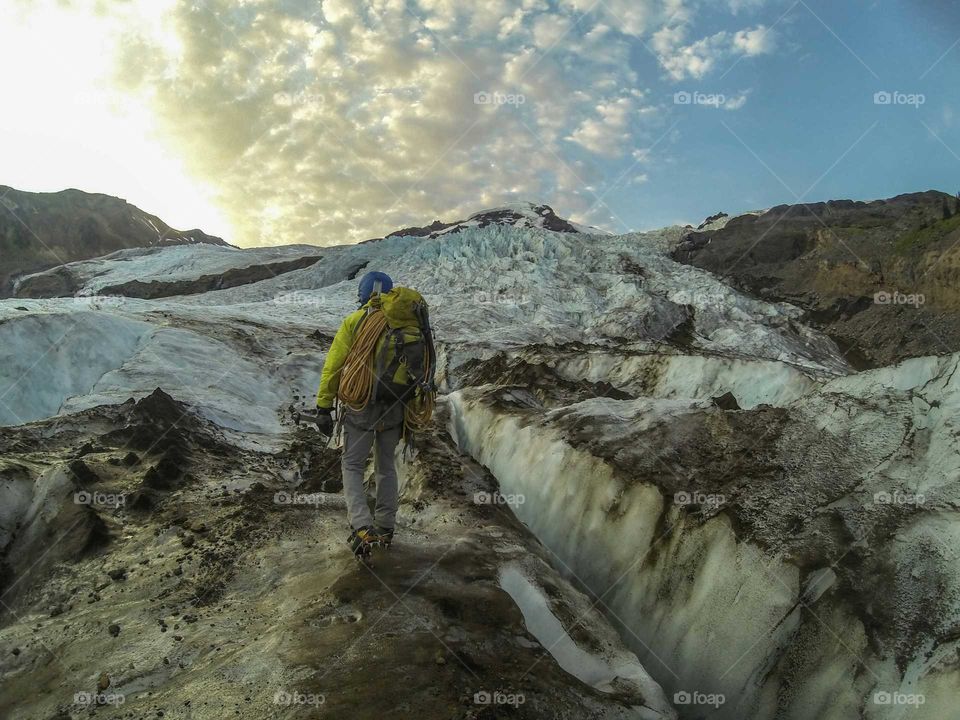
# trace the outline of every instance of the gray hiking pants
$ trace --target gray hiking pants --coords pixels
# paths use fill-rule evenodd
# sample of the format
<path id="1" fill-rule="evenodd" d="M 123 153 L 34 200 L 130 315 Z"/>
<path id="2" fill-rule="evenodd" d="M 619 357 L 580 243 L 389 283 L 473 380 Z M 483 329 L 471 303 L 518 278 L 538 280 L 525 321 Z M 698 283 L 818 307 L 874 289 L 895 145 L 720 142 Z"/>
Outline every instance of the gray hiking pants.
<path id="1" fill-rule="evenodd" d="M 402 434 L 403 407 L 400 403 L 391 404 L 372 403 L 360 413 L 347 409 L 344 419 L 342 465 L 343 490 L 346 503 L 349 523 L 354 529 L 373 524 L 385 529 L 394 529 L 398 505 L 398 481 L 395 463 L 395 450 Z M 370 513 L 363 481 L 371 448 L 374 448 L 374 477 L 376 484 L 376 502 L 374 515 Z"/>

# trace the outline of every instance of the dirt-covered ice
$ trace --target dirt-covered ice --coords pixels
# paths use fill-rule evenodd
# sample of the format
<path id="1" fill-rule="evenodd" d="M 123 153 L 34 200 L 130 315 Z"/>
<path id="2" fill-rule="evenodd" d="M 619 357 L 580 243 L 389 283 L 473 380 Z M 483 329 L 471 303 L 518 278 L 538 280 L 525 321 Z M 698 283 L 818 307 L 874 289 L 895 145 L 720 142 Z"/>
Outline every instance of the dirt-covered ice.
<path id="1" fill-rule="evenodd" d="M 237 448 L 212 424 L 159 389 L 141 401 L 90 410 L 10 430 L 2 436 L 2 530 L 4 623 L 0 631 L 0 713 L 6 718 L 97 717 L 378 717 L 477 718 L 492 716 L 642 719 L 676 718 L 663 693 L 590 602 L 551 567 L 538 543 L 504 506 L 474 502 L 476 493 L 494 494 L 496 483 L 485 471 L 456 455 L 445 438 L 425 436 L 417 460 L 404 465 L 401 520 L 394 548 L 376 553 L 372 569 L 354 562 L 347 548 L 342 497 L 318 489 L 337 474 L 337 451 L 323 448 L 314 432 L 303 427 L 290 433 L 288 446 L 276 454 Z M 632 673 L 595 687 L 555 660 L 500 580 L 502 573 L 524 566 L 526 581 L 583 655 L 614 658 Z"/>
<path id="2" fill-rule="evenodd" d="M 196 246 L 129 251 L 53 271 L 32 286 L 39 297 L 0 301 L 0 600 L 0 713 L 5 717 L 189 717 L 660 718 L 947 718 L 959 693 L 957 556 L 958 527 L 957 356 L 925 357 L 857 374 L 833 340 L 805 324 L 805 312 L 785 302 L 765 302 L 669 255 L 689 230 L 676 227 L 619 236 L 594 234 L 532 206 L 501 208 L 440 229 L 418 228 L 352 247 L 247 251 Z M 349 558 L 342 498 L 335 490 L 337 453 L 295 420 L 311 404 L 323 358 L 343 316 L 354 308 L 358 275 L 378 269 L 427 295 L 438 340 L 442 413 L 415 460 L 400 464 L 404 485 L 397 546 L 369 571 Z"/>

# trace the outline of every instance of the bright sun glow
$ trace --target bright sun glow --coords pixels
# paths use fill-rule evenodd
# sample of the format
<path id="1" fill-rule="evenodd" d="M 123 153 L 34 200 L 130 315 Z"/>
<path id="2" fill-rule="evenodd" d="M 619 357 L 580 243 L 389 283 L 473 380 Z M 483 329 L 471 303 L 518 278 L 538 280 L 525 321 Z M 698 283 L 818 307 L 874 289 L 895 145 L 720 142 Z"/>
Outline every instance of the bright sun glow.
<path id="1" fill-rule="evenodd" d="M 0 66 L 8 69 L 4 76 L 4 96 L 21 100 L 4 110 L 0 138 L 0 155 L 3 159 L 3 183 L 22 190 L 47 191 L 74 188 L 119 196 L 179 229 L 199 228 L 230 240 L 234 233 L 223 212 L 215 205 L 213 188 L 188 175 L 179 159 L 163 145 L 147 105 L 117 91 L 113 86 L 115 40 L 123 24 L 85 9 L 70 8 L 60 3 L 0 4 Z M 138 16 L 137 27 L 158 33 L 166 3 L 155 0 L 131 4 L 128 10 Z"/>

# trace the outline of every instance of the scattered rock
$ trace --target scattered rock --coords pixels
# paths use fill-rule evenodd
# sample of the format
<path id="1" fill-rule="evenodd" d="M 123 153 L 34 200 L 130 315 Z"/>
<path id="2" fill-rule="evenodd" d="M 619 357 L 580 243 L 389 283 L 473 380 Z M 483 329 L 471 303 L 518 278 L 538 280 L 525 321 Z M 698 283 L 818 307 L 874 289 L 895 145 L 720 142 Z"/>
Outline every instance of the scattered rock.
<path id="1" fill-rule="evenodd" d="M 129 494 L 126 498 L 125 507 L 136 512 L 145 512 L 153 510 L 159 503 L 160 497 L 160 493 L 150 488 L 141 487 Z"/>
<path id="2" fill-rule="evenodd" d="M 68 468 L 70 472 L 80 485 L 85 486 L 93 484 L 98 482 L 100 478 L 82 459 L 75 459 L 68 464 Z"/>
<path id="3" fill-rule="evenodd" d="M 91 453 L 95 451 L 95 447 L 92 442 L 85 442 L 77 452 L 76 457 L 79 458 Z"/>
<path id="4" fill-rule="evenodd" d="M 646 278 L 647 276 L 646 270 L 631 258 L 625 255 L 621 257 L 621 269 L 625 273 L 637 276 L 641 278 Z"/>
<path id="5" fill-rule="evenodd" d="M 736 398 L 732 392 L 727 392 L 719 396 L 711 398 L 711 401 L 714 406 L 726 411 L 740 410 L 741 408 Z"/>
<path id="6" fill-rule="evenodd" d="M 126 567 L 119 567 L 108 571 L 107 573 L 110 578 L 115 581 L 125 580 L 127 577 L 127 572 L 128 572 Z"/>
<path id="7" fill-rule="evenodd" d="M 338 493 L 342 491 L 343 487 L 342 479 L 337 478 L 332 478 L 323 481 L 320 487 L 322 492 L 327 493 Z"/>
<path id="8" fill-rule="evenodd" d="M 143 478 L 143 484 L 147 487 L 159 490 L 170 490 L 174 488 L 182 475 L 178 460 L 166 454 L 157 464 L 148 469 Z"/>
<path id="9" fill-rule="evenodd" d="M 318 329 L 309 335 L 310 339 L 314 340 L 328 346 L 332 343 L 333 338 L 332 337 L 321 332 Z"/>
<path id="10" fill-rule="evenodd" d="M 121 628 L 119 624 L 111 623 L 108 628 L 109 634 L 116 638 L 120 633 Z"/>

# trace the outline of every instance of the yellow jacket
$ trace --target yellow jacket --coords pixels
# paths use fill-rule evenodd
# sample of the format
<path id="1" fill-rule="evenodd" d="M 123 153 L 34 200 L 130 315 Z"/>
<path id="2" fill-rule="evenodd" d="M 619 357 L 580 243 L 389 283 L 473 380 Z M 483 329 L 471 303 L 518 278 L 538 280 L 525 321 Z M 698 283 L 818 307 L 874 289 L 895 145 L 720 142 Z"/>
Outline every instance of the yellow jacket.
<path id="1" fill-rule="evenodd" d="M 357 337 L 361 325 L 368 313 L 382 308 L 380 295 L 375 295 L 368 303 L 346 317 L 335 336 L 322 369 L 320 385 L 317 395 L 317 408 L 332 409 L 338 394 L 340 376 L 344 365 Z M 385 333 L 378 340 L 373 353 L 383 363 L 377 367 L 381 370 L 395 368 L 390 379 L 394 384 L 403 386 L 411 382 L 405 362 L 395 363 L 396 349 L 393 342 L 389 342 Z M 414 326 L 414 331 L 403 330 L 403 337 L 408 341 L 422 339 L 421 331 Z M 403 297 L 400 291 L 413 294 L 420 298 L 419 294 L 403 288 L 396 288 L 394 292 Z M 408 320 L 412 323 L 416 322 L 416 317 L 405 318 L 401 313 L 399 321 Z"/>
<path id="2" fill-rule="evenodd" d="M 320 384 L 317 396 L 317 407 L 326 409 L 333 408 L 338 389 L 340 373 L 355 340 L 358 327 L 368 311 L 367 304 L 345 318 L 336 334 L 329 350 L 322 370 Z"/>

